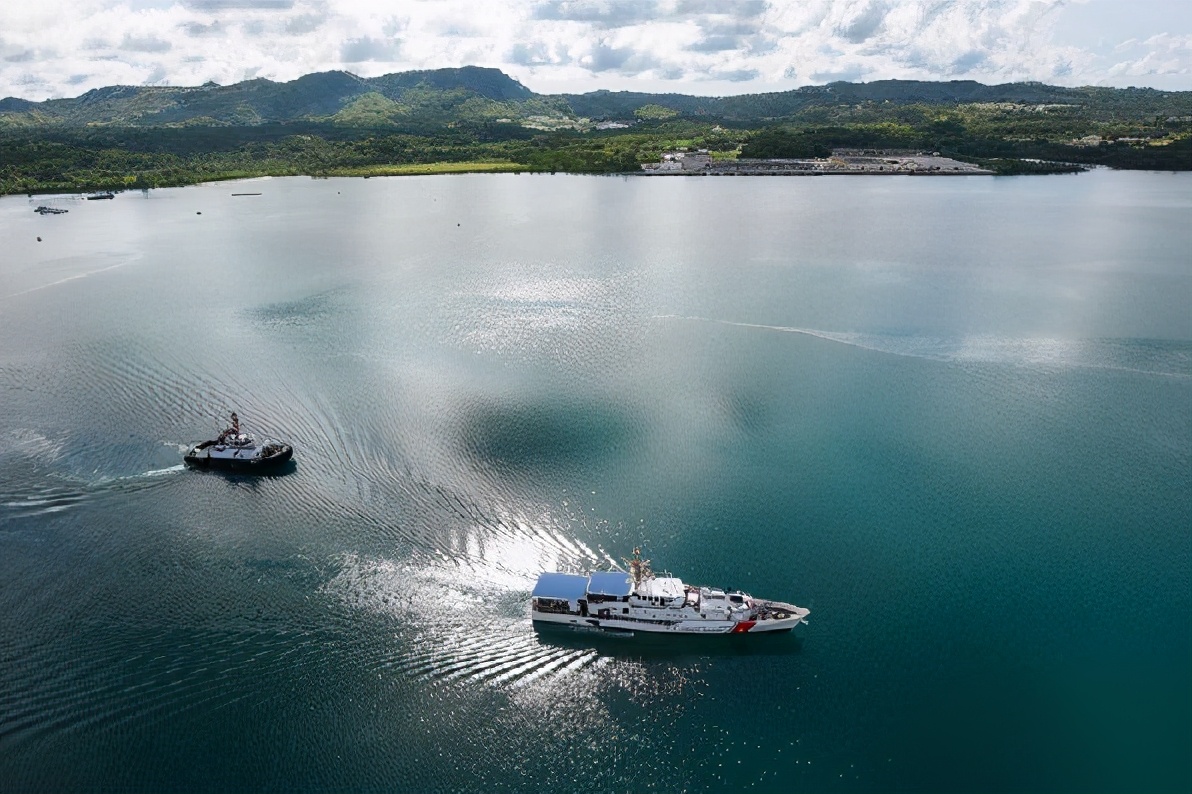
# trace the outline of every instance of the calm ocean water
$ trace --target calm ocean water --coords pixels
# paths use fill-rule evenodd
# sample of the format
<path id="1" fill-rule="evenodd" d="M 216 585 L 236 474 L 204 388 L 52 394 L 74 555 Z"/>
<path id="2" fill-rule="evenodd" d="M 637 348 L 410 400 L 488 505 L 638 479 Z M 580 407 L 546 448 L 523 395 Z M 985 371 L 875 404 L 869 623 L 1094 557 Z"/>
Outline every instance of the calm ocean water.
<path id="1" fill-rule="evenodd" d="M 275 179 L 121 195 L 112 201 L 7 197 L 0 208 L 0 790 L 769 791 L 1188 791 L 1192 772 L 1192 174 L 1097 172 L 1077 176 L 1012 178 L 633 179 L 496 175 L 360 180 Z M 539 570 L 596 566 L 637 546 L 686 581 L 738 587 L 812 608 L 798 636 L 677 645 L 534 634 L 527 595 Z M 298 464 L 288 474 L 257 479 L 181 470 L 183 447 L 213 435 L 233 409 L 250 429 L 293 441 Z M 30 210 L 43 202 L 71 211 L 43 218 Z"/>

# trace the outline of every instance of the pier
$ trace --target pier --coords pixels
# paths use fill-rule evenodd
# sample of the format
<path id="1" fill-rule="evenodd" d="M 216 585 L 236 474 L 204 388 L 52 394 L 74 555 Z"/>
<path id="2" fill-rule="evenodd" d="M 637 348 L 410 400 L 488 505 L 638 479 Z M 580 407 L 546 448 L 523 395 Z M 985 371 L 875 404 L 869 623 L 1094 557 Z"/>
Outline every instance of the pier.
<path id="1" fill-rule="evenodd" d="M 931 152 L 867 150 L 837 150 L 828 158 L 788 159 L 716 159 L 706 152 L 672 152 L 664 154 L 659 163 L 642 164 L 642 174 L 653 176 L 791 176 L 848 175 L 902 175 L 947 176 L 992 175 L 993 171 Z"/>

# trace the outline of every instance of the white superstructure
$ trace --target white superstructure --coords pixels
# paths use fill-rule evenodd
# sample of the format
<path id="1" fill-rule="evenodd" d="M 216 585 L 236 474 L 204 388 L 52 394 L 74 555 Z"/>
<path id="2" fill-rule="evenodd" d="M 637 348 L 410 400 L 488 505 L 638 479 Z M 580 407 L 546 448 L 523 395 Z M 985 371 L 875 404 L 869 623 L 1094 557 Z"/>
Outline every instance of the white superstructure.
<path id="1" fill-rule="evenodd" d="M 616 631 L 698 634 L 720 634 L 789 631 L 806 620 L 810 610 L 787 603 L 753 598 L 746 593 L 685 584 L 679 579 L 668 575 L 656 576 L 635 548 L 634 557 L 628 561 L 629 572 L 618 570 L 576 574 L 547 572 L 540 574 L 531 597 L 532 620 L 538 623 Z"/>

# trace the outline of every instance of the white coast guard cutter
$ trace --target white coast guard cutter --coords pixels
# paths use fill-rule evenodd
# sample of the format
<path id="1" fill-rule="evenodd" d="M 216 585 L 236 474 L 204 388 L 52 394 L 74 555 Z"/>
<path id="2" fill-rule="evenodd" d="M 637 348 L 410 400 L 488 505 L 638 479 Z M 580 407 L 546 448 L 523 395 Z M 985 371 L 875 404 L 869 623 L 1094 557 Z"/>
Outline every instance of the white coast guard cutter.
<path id="1" fill-rule="evenodd" d="M 789 631 L 806 620 L 810 610 L 783 602 L 756 599 L 743 592 L 689 585 L 667 574 L 655 576 L 646 560 L 641 560 L 640 549 L 635 549 L 633 559 L 627 560 L 629 571 L 617 570 L 577 574 L 547 572 L 540 574 L 531 597 L 532 619 L 536 626 L 549 624 L 611 631 L 692 634 L 728 634 Z"/>

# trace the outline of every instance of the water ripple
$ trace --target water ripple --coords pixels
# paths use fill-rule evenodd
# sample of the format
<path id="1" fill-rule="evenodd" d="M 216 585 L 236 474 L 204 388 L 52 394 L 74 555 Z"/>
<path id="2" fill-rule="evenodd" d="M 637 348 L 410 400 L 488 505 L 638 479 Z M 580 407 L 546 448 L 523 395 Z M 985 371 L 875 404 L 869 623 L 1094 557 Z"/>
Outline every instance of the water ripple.
<path id="1" fill-rule="evenodd" d="M 694 316 L 672 315 L 656 315 L 654 319 L 694 321 L 743 328 L 798 334 L 883 353 L 941 361 L 964 363 L 986 363 L 1065 368 L 1072 367 L 1113 370 L 1178 378 L 1192 378 L 1192 343 L 1163 340 L 1024 338 L 978 335 L 943 337 L 836 332 L 786 326 L 739 322 Z"/>

